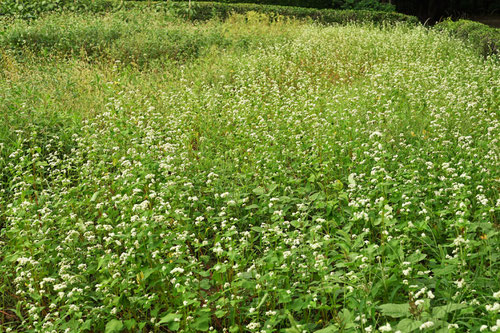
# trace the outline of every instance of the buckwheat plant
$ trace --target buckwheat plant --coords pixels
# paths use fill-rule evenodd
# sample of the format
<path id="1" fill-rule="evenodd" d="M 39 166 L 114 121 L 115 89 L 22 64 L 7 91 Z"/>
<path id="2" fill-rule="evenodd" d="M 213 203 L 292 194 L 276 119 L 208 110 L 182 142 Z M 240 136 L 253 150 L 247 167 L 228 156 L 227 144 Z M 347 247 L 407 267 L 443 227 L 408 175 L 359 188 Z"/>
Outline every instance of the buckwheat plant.
<path id="1" fill-rule="evenodd" d="M 191 22 L 143 8 L 98 15 L 59 13 L 27 23 L 15 21 L 3 27 L 0 42 L 0 332 L 314 332 L 493 332 L 499 330 L 500 292 L 499 192 L 500 68 L 498 57 L 480 58 L 465 43 L 424 27 L 356 25 L 327 26 L 250 14 L 233 16 L 226 21 Z"/>

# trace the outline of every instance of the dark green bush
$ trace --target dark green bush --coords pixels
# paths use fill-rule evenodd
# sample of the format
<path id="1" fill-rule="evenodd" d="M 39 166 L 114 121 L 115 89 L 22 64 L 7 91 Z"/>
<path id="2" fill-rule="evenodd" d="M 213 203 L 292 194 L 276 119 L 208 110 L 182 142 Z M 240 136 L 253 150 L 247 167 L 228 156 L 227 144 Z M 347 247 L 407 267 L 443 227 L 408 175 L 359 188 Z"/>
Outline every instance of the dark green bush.
<path id="1" fill-rule="evenodd" d="M 312 8 L 331 8 L 331 0 L 242 0 L 244 1 L 238 0 L 221 0 L 217 2 L 228 3 L 251 3 L 265 5 L 273 5 L 292 6 Z"/>
<path id="2" fill-rule="evenodd" d="M 480 53 L 485 56 L 500 53 L 500 28 L 493 28 L 481 23 L 467 20 L 462 20 L 456 21 L 446 20 L 436 25 L 435 29 L 447 31 L 455 36 L 471 43 L 478 51 Z"/>
<path id="3" fill-rule="evenodd" d="M 119 5 L 122 2 L 118 0 L 0 0 L 0 15 L 13 15 L 25 18 L 35 18 L 44 12 L 67 10 L 76 11 L 86 11 L 95 12 L 109 10 Z"/>
<path id="4" fill-rule="evenodd" d="M 334 8 L 342 9 L 365 10 L 388 11 L 388 12 L 395 11 L 395 6 L 387 3 L 383 3 L 378 0 L 333 0 L 332 4 Z"/>
<path id="5" fill-rule="evenodd" d="M 219 0 L 215 2 L 226 3 L 250 3 L 264 5 L 273 5 L 288 6 L 323 9 L 329 8 L 338 9 L 372 10 L 385 11 L 395 11 L 395 6 L 385 3 L 380 2 L 380 0 Z M 188 0 L 180 0 L 184 2 Z"/>
<path id="6" fill-rule="evenodd" d="M 65 58 L 76 57 L 93 62 L 104 60 L 119 61 L 123 63 L 134 63 L 142 67 L 155 59 L 166 59 L 176 62 L 184 62 L 197 58 L 212 47 L 221 48 L 235 46 L 237 41 L 225 37 L 224 32 L 216 29 L 210 30 L 189 29 L 172 27 L 167 26 L 168 16 L 156 13 L 157 25 L 151 25 L 148 21 L 152 16 L 138 11 L 130 10 L 112 14 L 104 17 L 88 14 L 61 13 L 52 15 L 27 22 L 23 20 L 15 20 L 0 36 L 0 50 L 9 50 L 13 54 L 22 56 L 26 51 L 30 54 Z"/>
<path id="7" fill-rule="evenodd" d="M 336 23 L 343 24 L 349 22 L 362 22 L 385 23 L 405 22 L 417 25 L 418 21 L 416 17 L 394 12 L 389 12 L 362 10 L 346 10 L 320 9 L 286 6 L 264 5 L 245 3 L 231 4 L 233 3 L 205 2 L 200 2 L 192 3 L 191 9 L 187 11 L 187 4 L 182 2 L 173 2 L 168 3 L 162 2 L 158 2 L 154 4 L 157 8 L 172 9 L 182 13 L 183 12 L 187 13 L 190 18 L 196 20 L 208 20 L 215 17 L 223 19 L 227 18 L 232 13 L 242 14 L 251 11 L 268 14 L 271 17 L 279 15 L 301 19 L 311 19 L 319 23 L 323 23 L 327 24 Z M 140 6 L 140 2 L 128 3 L 129 6 Z"/>

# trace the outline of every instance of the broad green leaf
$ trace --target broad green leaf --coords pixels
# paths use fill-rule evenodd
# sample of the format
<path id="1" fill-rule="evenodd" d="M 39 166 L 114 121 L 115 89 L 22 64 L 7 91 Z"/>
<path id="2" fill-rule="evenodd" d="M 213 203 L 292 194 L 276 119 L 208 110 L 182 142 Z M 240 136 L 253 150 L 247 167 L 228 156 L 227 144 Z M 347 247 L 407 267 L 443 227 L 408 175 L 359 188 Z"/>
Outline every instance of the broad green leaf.
<path id="1" fill-rule="evenodd" d="M 227 312 L 223 310 L 217 310 L 215 313 L 215 314 L 217 318 L 221 318 L 225 316 Z"/>
<path id="2" fill-rule="evenodd" d="M 408 303 L 401 304 L 397 304 L 390 303 L 382 305 L 378 307 L 384 316 L 388 316 L 394 318 L 406 317 L 410 315 L 410 308 Z"/>
<path id="3" fill-rule="evenodd" d="M 265 193 L 265 189 L 264 188 L 259 186 L 260 187 L 258 187 L 254 189 L 253 188 L 253 193 L 257 195 L 263 195 Z"/>
<path id="4" fill-rule="evenodd" d="M 113 319 L 107 323 L 105 329 L 105 333 L 107 333 L 120 332 L 123 328 L 124 325 L 123 324 L 121 320 Z"/>
<path id="5" fill-rule="evenodd" d="M 396 327 L 397 330 L 399 330 L 404 333 L 411 332 L 419 328 L 422 323 L 421 321 L 417 321 L 407 318 L 402 320 L 401 320 Z"/>
<path id="6" fill-rule="evenodd" d="M 133 319 L 129 319 L 131 320 L 125 320 L 124 323 L 125 327 L 129 330 L 133 330 L 131 329 L 138 323 Z"/>
<path id="7" fill-rule="evenodd" d="M 433 273 L 437 276 L 448 275 L 453 273 L 456 271 L 456 267 L 451 265 L 446 266 L 441 268 L 436 268 L 432 269 Z"/>
<path id="8" fill-rule="evenodd" d="M 434 307 L 432 310 L 433 317 L 437 319 L 441 319 L 445 317 L 446 314 L 451 312 L 454 311 L 467 307 L 468 306 L 464 304 L 460 304 L 452 303 L 444 306 Z"/>
<path id="9" fill-rule="evenodd" d="M 412 263 L 416 263 L 421 261 L 426 258 L 426 254 L 420 253 L 415 253 L 411 255 L 410 255 L 407 260 L 408 261 Z"/>
<path id="10" fill-rule="evenodd" d="M 201 331 L 208 331 L 209 327 L 210 319 L 208 315 L 205 314 L 195 320 L 192 326 L 195 329 Z"/>
<path id="11" fill-rule="evenodd" d="M 356 183 L 354 179 L 354 174 L 350 174 L 348 177 L 348 183 L 351 185 L 355 186 L 356 184 Z"/>
<path id="12" fill-rule="evenodd" d="M 160 319 L 159 324 L 174 322 L 176 319 L 179 320 L 182 318 L 182 314 L 170 313 L 164 316 Z"/>
<path id="13" fill-rule="evenodd" d="M 332 333 L 340 331 L 336 324 L 334 324 L 322 329 L 315 331 L 315 333 Z"/>

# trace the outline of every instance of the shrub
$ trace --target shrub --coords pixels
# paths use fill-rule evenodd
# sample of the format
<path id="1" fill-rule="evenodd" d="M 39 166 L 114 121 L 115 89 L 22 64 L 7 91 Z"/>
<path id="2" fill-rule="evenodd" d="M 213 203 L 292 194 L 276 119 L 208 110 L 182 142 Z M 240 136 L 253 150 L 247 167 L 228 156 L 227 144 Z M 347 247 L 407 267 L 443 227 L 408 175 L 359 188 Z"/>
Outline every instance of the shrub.
<path id="1" fill-rule="evenodd" d="M 109 10 L 118 5 L 121 1 L 117 0 L 47 0 L 43 1 L 37 0 L 0 0 L 0 15 L 13 15 L 25 18 L 35 18 L 44 12 L 65 10 L 80 11 L 88 11 L 95 12 Z"/>
<path id="2" fill-rule="evenodd" d="M 481 54 L 485 56 L 499 53 L 500 47 L 500 29 L 490 27 L 484 24 L 467 20 L 462 20 L 456 21 L 446 20 L 436 25 L 435 29 L 447 31 L 461 39 L 465 40 L 471 43 Z"/>
<path id="3" fill-rule="evenodd" d="M 326 8 L 343 9 L 370 10 L 393 11 L 395 10 L 395 6 L 386 3 L 382 3 L 378 0 L 306 0 L 219 0 L 216 2 L 225 3 L 250 3 L 264 5 L 272 5 L 289 6 L 324 9 Z M 180 0 L 185 1 L 187 0 Z"/>
<path id="4" fill-rule="evenodd" d="M 266 14 L 272 17 L 278 15 L 300 19 L 311 19 L 319 23 L 329 24 L 336 23 L 343 24 L 349 22 L 395 23 L 398 22 L 404 22 L 417 25 L 418 21 L 416 17 L 394 12 L 373 11 L 365 10 L 346 10 L 320 9 L 286 6 L 264 5 L 244 3 L 232 4 L 228 3 L 208 2 L 197 2 L 192 4 L 189 14 L 191 19 L 203 21 L 218 17 L 223 19 L 227 18 L 231 13 L 243 14 L 252 11 Z M 173 9 L 178 12 L 187 12 L 187 3 L 176 2 L 172 3 L 156 3 L 157 8 L 169 9 Z M 130 6 L 139 6 L 139 2 L 127 4 Z"/>
<path id="5" fill-rule="evenodd" d="M 263 5 L 273 5 L 290 6 L 310 8 L 332 8 L 332 0 L 218 0 L 215 2 L 224 3 L 249 3 Z M 182 1 L 188 1 L 186 0 L 179 0 Z"/>
<path id="6" fill-rule="evenodd" d="M 383 3 L 378 0 L 333 0 L 332 4 L 334 8 L 344 9 L 365 10 L 369 10 L 386 11 L 390 12 L 395 10 L 395 6 L 387 3 Z"/>

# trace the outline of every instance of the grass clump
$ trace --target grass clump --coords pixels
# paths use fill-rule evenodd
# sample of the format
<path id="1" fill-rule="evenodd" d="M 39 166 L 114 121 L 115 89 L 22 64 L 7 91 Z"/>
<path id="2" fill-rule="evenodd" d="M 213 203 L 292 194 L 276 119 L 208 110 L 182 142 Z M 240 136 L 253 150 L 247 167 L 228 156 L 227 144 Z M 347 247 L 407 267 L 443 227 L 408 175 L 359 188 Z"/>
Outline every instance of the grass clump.
<path id="1" fill-rule="evenodd" d="M 329 26 L 273 18 L 257 13 L 237 14 L 223 21 L 194 22 L 148 9 L 101 14 L 58 13 L 28 23 L 15 20 L 3 29 L 0 46 L 0 331 L 50 332 L 223 331 L 235 332 L 398 331 L 456 332 L 494 330 L 498 319 L 500 289 L 498 161 L 500 65 L 496 57 L 482 58 L 473 49 L 448 34 L 417 26 L 360 24 Z M 96 29 L 90 43 L 100 46 L 83 52 L 79 32 Z M 39 46 L 18 43 L 21 34 L 46 41 Z M 170 41 L 188 54 L 172 61 Z M 148 55 L 139 67 L 139 52 L 149 46 Z"/>

